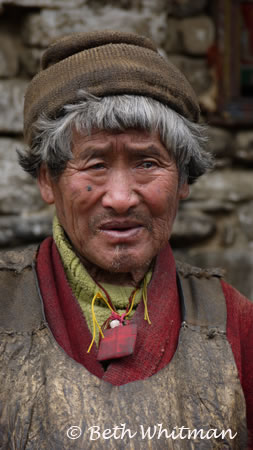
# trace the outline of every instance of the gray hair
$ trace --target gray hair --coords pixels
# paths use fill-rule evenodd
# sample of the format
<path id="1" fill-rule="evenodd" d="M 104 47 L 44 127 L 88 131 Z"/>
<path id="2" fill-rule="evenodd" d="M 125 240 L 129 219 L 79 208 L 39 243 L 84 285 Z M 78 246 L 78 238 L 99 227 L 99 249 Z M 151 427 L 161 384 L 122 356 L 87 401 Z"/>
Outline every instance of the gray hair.
<path id="1" fill-rule="evenodd" d="M 213 157 L 205 150 L 206 140 L 205 126 L 191 122 L 168 107 L 153 99 L 142 96 L 126 95 L 110 96 L 99 98 L 80 90 L 81 95 L 86 98 L 75 104 L 66 105 L 58 118 L 50 119 L 42 115 L 34 125 L 34 137 L 31 147 L 18 151 L 19 162 L 23 169 L 36 178 L 42 163 L 46 163 L 52 177 L 58 178 L 65 168 L 68 161 L 73 158 L 72 149 L 72 134 L 74 127 L 79 132 L 91 133 L 92 129 L 117 130 L 125 130 L 129 128 L 137 128 L 150 131 L 158 131 L 163 143 L 175 160 L 179 173 L 179 179 L 181 183 L 185 181 L 191 184 L 200 176 L 213 167 Z"/>

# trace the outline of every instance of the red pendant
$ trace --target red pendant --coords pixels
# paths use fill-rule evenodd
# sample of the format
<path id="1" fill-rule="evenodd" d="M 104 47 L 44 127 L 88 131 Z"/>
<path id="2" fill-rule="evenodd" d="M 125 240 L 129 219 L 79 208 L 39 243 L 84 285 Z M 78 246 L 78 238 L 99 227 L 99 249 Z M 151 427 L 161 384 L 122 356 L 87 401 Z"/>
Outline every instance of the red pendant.
<path id="1" fill-rule="evenodd" d="M 119 358 L 133 354 L 135 346 L 136 339 L 137 333 L 137 324 L 130 323 L 124 326 L 121 325 L 114 328 L 105 330 L 104 333 L 104 338 L 102 338 L 99 347 L 97 359 L 98 361 L 102 361 L 106 360 Z"/>

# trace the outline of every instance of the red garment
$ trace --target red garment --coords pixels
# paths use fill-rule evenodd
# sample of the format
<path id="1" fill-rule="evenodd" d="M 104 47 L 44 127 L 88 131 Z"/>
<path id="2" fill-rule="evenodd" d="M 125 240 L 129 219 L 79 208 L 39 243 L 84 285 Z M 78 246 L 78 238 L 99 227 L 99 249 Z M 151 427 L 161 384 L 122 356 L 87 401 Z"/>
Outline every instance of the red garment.
<path id="1" fill-rule="evenodd" d="M 83 365 L 92 373 L 112 384 L 117 385 L 125 384 L 129 382 L 149 377 L 165 366 L 171 359 L 176 349 L 181 321 L 176 280 L 176 269 L 173 256 L 169 246 L 161 252 L 157 260 L 152 279 L 148 287 L 148 308 L 151 325 L 144 321 L 144 306 L 142 301 L 138 306 L 131 322 L 137 324 L 138 330 L 138 337 L 133 355 L 113 361 L 105 372 L 102 366 L 97 360 L 97 349 L 94 344 L 91 351 L 86 353 L 92 338 L 79 304 L 75 298 L 67 281 L 57 248 L 52 238 L 48 238 L 41 244 L 37 259 L 37 271 L 46 317 L 55 339 L 68 355 Z M 155 301 L 159 298 L 159 302 Z"/>
<path id="2" fill-rule="evenodd" d="M 142 303 L 138 306 L 132 321 L 138 325 L 138 337 L 134 354 L 126 358 L 122 358 L 111 363 L 106 371 L 96 359 L 97 349 L 95 344 L 88 355 L 87 350 L 92 338 L 81 309 L 68 284 L 58 251 L 52 238 L 48 238 L 40 246 L 37 261 L 37 272 L 45 310 L 45 314 L 50 328 L 56 340 L 68 355 L 84 366 L 93 374 L 115 385 L 119 385 L 149 377 L 157 372 L 168 364 L 176 351 L 180 326 L 181 322 L 179 300 L 176 281 L 176 270 L 174 258 L 169 245 L 158 255 L 151 282 L 148 287 L 148 307 L 151 326 L 144 319 L 144 308 Z M 232 349 L 246 400 L 247 410 L 247 420 L 249 432 L 253 437 L 253 304 L 228 284 L 222 281 L 222 286 L 227 306 L 227 337 Z"/>
<path id="3" fill-rule="evenodd" d="M 231 286 L 222 280 L 221 282 L 226 301 L 227 309 L 227 337 L 232 349 L 245 397 L 247 409 L 247 422 L 249 434 L 249 440 L 251 444 L 248 448 L 251 450 L 253 449 L 253 304 L 239 292 Z"/>

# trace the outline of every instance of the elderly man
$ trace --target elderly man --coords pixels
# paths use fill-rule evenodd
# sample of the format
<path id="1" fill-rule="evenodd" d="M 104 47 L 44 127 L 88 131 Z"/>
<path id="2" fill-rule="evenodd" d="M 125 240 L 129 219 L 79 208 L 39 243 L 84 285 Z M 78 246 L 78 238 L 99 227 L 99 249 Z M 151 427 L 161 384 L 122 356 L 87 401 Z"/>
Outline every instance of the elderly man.
<path id="1" fill-rule="evenodd" d="M 1 361 L 2 377 L 1 441 L 4 449 L 130 448 L 137 449 L 247 448 L 247 436 L 253 428 L 253 305 L 221 279 L 219 271 L 203 270 L 180 264 L 176 265 L 168 242 L 180 200 L 187 197 L 190 184 L 212 166 L 211 157 L 204 150 L 205 140 L 203 127 L 199 124 L 199 108 L 195 95 L 185 78 L 174 66 L 163 59 L 150 39 L 133 34 L 106 31 L 74 34 L 57 40 L 43 54 L 40 73 L 29 84 L 25 100 L 24 129 L 27 151 L 19 152 L 20 166 L 37 178 L 42 197 L 46 203 L 55 205 L 56 213 L 53 224 L 53 237 L 47 238 L 37 250 L 3 256 L 0 262 L 1 296 Z"/>

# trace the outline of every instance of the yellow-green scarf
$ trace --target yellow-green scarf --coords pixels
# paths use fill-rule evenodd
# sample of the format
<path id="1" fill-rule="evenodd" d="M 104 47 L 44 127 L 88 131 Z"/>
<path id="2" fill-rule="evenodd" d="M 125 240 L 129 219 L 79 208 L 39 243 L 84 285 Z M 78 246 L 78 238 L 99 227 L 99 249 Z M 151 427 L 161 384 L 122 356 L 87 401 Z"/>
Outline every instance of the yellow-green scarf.
<path id="1" fill-rule="evenodd" d="M 53 222 L 53 237 L 61 257 L 67 279 L 74 294 L 79 303 L 86 320 L 86 322 L 92 335 L 93 332 L 93 327 L 91 307 L 92 300 L 95 294 L 100 291 L 99 287 L 90 276 L 78 257 L 75 253 L 70 243 L 65 234 L 63 229 L 58 220 L 56 215 Z M 133 291 L 134 291 L 133 286 L 121 286 L 105 283 L 100 283 L 109 295 L 112 303 L 117 311 L 120 315 L 124 313 L 129 303 L 129 299 Z M 97 300 L 94 306 L 95 315 L 99 325 L 102 326 L 111 313 L 105 303 L 101 300 Z M 142 288 L 136 292 L 134 307 L 128 318 L 132 318 L 137 306 L 140 302 L 142 297 Z M 147 282 L 148 284 L 151 279 L 152 275 L 152 270 L 150 270 L 146 276 Z M 95 341 L 98 345 L 99 336 L 97 332 Z"/>

